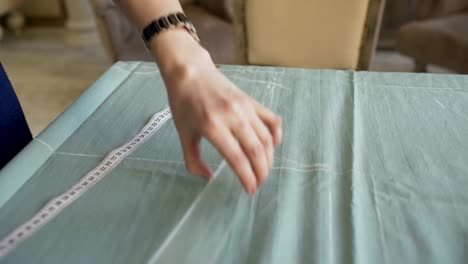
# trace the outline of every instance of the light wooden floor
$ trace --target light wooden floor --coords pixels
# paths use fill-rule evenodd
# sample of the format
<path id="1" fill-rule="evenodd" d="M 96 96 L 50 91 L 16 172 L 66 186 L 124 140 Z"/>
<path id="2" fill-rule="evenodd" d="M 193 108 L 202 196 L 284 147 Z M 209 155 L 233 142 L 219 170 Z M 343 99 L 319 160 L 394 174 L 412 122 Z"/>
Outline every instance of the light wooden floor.
<path id="1" fill-rule="evenodd" d="M 0 41 L 0 59 L 18 96 L 33 135 L 37 135 L 67 107 L 108 68 L 110 64 L 98 42 L 88 44 L 82 47 L 71 45 L 67 42 L 67 37 L 63 30 L 28 30 L 19 38 L 7 37 Z"/>
<path id="2" fill-rule="evenodd" d="M 96 35 L 95 39 L 84 45 L 78 45 L 70 43 L 70 37 L 65 30 L 57 29 L 29 29 L 20 37 L 6 36 L 0 43 L 0 59 L 16 91 L 23 108 L 32 133 L 36 135 L 55 119 L 62 112 L 109 67 L 110 63 L 105 54 Z M 377 71 L 412 71 L 412 61 L 394 52 L 378 52 L 372 64 L 371 69 Z M 431 67 L 430 72 L 447 72 L 439 68 Z"/>

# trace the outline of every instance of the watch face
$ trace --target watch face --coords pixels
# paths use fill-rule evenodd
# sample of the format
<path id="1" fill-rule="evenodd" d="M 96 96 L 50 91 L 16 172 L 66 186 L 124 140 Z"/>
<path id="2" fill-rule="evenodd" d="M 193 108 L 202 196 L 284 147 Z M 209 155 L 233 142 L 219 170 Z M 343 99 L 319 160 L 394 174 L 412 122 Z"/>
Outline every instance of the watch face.
<path id="1" fill-rule="evenodd" d="M 186 22 L 185 25 L 188 31 L 189 30 L 191 32 L 196 33 L 196 30 L 194 26 L 191 22 Z"/>

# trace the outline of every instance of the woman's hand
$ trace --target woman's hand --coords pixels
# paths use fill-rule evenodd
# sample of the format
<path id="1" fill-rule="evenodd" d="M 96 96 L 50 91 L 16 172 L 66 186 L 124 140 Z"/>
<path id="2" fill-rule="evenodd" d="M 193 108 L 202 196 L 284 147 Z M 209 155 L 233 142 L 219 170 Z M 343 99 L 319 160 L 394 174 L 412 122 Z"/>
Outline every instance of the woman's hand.
<path id="1" fill-rule="evenodd" d="M 254 194 L 267 177 L 272 166 L 274 154 L 274 146 L 280 143 L 282 134 L 280 118 L 239 89 L 218 70 L 213 63 L 207 51 L 200 46 L 187 32 L 182 29 L 168 31 L 155 38 L 152 43 L 152 48 L 167 87 L 168 94 L 175 124 L 178 131 L 184 154 L 187 169 L 208 179 L 212 178 L 212 170 L 203 162 L 200 151 L 200 142 L 202 137 L 206 137 L 226 159 L 231 167 L 239 177 L 247 193 Z"/>

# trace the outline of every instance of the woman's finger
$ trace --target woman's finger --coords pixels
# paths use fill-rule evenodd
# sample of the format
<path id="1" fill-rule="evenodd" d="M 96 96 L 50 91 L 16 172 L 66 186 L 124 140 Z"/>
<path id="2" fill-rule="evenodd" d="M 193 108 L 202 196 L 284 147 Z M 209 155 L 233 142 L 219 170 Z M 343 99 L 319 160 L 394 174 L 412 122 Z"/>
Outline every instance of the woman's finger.
<path id="1" fill-rule="evenodd" d="M 231 132 L 238 141 L 243 151 L 248 158 L 250 165 L 254 170 L 257 181 L 257 189 L 261 183 L 265 180 L 268 174 L 269 168 L 264 146 L 257 135 L 251 124 L 246 118 L 242 117 L 231 127 Z"/>
<path id="2" fill-rule="evenodd" d="M 231 167 L 239 177 L 246 191 L 251 195 L 255 194 L 257 187 L 257 181 L 248 159 L 238 142 L 227 127 L 222 123 L 216 124 L 210 121 L 203 131 L 204 131 L 205 136 L 216 148 L 222 156 L 224 156 Z"/>
<path id="3" fill-rule="evenodd" d="M 251 100 L 254 106 L 256 112 L 259 117 L 269 129 L 273 137 L 273 142 L 276 146 L 277 145 L 281 143 L 282 135 L 282 121 L 280 117 L 275 114 L 267 108 L 253 99 Z"/>
<path id="4" fill-rule="evenodd" d="M 200 145 L 201 137 L 197 136 L 193 137 L 193 136 L 188 135 L 186 136 L 181 136 L 180 138 L 182 145 L 186 167 L 189 172 L 202 176 L 208 180 L 211 180 L 212 176 L 212 171 L 208 165 L 202 160 L 200 149 Z"/>
<path id="5" fill-rule="evenodd" d="M 270 170 L 273 164 L 274 149 L 273 146 L 273 139 L 271 134 L 267 127 L 257 115 L 254 115 L 251 120 L 251 124 L 257 135 L 260 141 L 263 145 L 265 150 L 265 154 L 267 159 L 268 165 L 268 170 Z"/>

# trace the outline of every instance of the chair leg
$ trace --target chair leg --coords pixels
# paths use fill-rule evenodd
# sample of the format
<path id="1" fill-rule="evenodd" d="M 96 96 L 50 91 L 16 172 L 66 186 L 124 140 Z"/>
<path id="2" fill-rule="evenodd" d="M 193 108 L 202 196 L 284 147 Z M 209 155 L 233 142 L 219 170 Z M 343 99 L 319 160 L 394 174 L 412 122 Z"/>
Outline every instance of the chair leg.
<path id="1" fill-rule="evenodd" d="M 420 73 L 424 73 L 427 72 L 427 64 L 416 60 L 414 62 L 414 72 Z"/>

